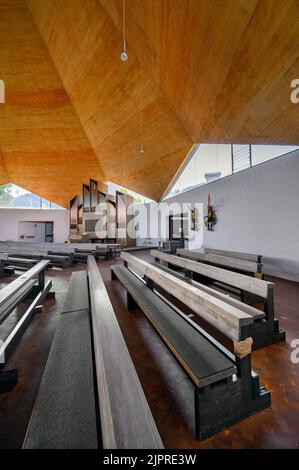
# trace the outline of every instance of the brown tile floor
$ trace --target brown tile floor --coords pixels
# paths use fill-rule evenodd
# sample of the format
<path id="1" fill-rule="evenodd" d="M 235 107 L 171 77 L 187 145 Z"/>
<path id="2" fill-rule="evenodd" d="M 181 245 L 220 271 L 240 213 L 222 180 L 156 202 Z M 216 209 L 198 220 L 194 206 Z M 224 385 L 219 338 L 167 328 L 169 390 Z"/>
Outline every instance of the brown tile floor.
<path id="1" fill-rule="evenodd" d="M 101 261 L 99 265 L 109 294 L 138 374 L 165 446 L 167 448 L 284 448 L 299 447 L 299 365 L 292 364 L 290 360 L 291 349 L 290 344 L 291 340 L 299 337 L 299 284 L 279 279 L 273 279 L 276 284 L 275 308 L 282 327 L 287 333 L 287 342 L 271 346 L 253 353 L 253 369 L 260 374 L 261 384 L 266 384 L 272 392 L 272 407 L 246 419 L 209 439 L 201 443 L 194 438 L 193 386 L 169 351 L 154 331 L 141 312 L 128 313 L 125 307 L 125 293 L 118 281 L 110 281 L 110 271 L 111 263 Z M 47 301 L 44 312 L 35 316 L 6 367 L 19 369 L 20 380 L 13 393 L 0 395 L 0 448 L 20 448 L 22 444 L 59 316 L 59 311 L 65 295 L 72 268 L 64 271 L 48 271 L 48 277 L 52 278 L 57 301 Z M 84 265 L 77 265 L 76 270 L 84 269 Z M 9 280 L 0 280 L 0 287 Z M 147 256 L 140 252 L 139 256 Z"/>

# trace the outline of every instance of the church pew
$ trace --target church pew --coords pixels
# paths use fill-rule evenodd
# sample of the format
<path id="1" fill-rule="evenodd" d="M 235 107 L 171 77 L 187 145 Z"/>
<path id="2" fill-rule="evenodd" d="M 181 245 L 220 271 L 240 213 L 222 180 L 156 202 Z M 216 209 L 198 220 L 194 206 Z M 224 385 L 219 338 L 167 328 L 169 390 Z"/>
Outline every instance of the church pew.
<path id="1" fill-rule="evenodd" d="M 76 272 L 72 274 L 59 323 L 50 352 L 37 399 L 23 445 L 24 449 L 95 449 L 99 448 L 110 449 L 162 449 L 163 445 L 152 416 L 120 329 L 94 257 L 88 256 L 88 276 L 86 271 Z"/>
<path id="2" fill-rule="evenodd" d="M 146 262 L 124 252 L 120 255 L 124 262 L 124 266 L 112 266 L 112 279 L 118 278 L 127 291 L 127 304 L 129 310 L 134 310 L 138 306 L 144 313 L 195 385 L 194 404 L 196 434 L 199 439 L 203 439 L 253 413 L 269 406 L 271 402 L 270 393 L 263 387 L 259 387 L 259 378 L 251 369 L 251 341 L 248 335 L 248 328 L 254 321 L 252 316 L 179 279 Z M 232 341 L 234 345 L 234 355 L 228 350 L 157 292 L 156 287 L 161 288 L 189 307 L 196 314 Z M 143 273 L 143 280 L 134 272 Z"/>
<path id="3" fill-rule="evenodd" d="M 72 273 L 69 284 L 67 294 L 52 344 L 36 401 L 24 441 L 23 448 L 28 449 L 98 449 L 99 439 L 97 426 L 96 401 L 93 372 L 92 345 L 89 304 L 77 302 L 88 297 L 87 275 L 86 271 Z"/>
<path id="4" fill-rule="evenodd" d="M 167 254 L 157 250 L 153 250 L 149 253 L 157 261 L 165 263 L 170 267 L 178 268 L 184 272 L 186 276 L 200 283 L 200 288 L 206 284 L 223 292 L 230 292 L 230 288 L 233 288 L 234 295 L 239 289 L 240 298 L 243 303 L 245 299 L 251 300 L 248 296 L 254 295 L 254 302 L 262 302 L 265 315 L 262 319 L 257 317 L 254 323 L 250 328 L 250 334 L 254 340 L 254 348 L 257 349 L 281 341 L 285 341 L 285 332 L 280 330 L 278 321 L 274 315 L 274 292 L 275 284 L 269 282 L 217 267 L 208 265 L 189 259 Z"/>
<path id="5" fill-rule="evenodd" d="M 22 255 L 13 255 L 9 254 L 7 259 L 5 263 L 8 268 L 18 270 L 25 270 L 25 271 L 31 268 L 37 264 L 39 260 L 30 258 L 27 258 Z"/>
<path id="6" fill-rule="evenodd" d="M 99 398 L 103 447 L 111 449 L 140 449 L 144 448 L 151 449 L 162 449 L 163 445 L 132 361 L 104 284 L 94 257 L 88 256 L 88 273 L 90 294 L 93 340 L 95 351 L 95 359 L 97 383 Z"/>

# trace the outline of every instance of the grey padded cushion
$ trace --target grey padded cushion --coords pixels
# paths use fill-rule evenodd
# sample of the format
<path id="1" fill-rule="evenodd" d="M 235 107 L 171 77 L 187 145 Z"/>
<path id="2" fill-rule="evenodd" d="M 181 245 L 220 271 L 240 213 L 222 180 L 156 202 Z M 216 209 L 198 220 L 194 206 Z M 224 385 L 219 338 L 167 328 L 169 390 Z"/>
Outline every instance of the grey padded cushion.
<path id="1" fill-rule="evenodd" d="M 216 382 L 224 378 L 232 376 L 236 371 L 235 365 L 221 352 L 189 324 L 177 313 L 125 267 L 119 265 L 112 268 L 115 274 L 132 296 L 153 324 L 177 353 L 181 359 L 185 363 L 184 367 L 187 372 L 195 382 L 198 387 L 202 387 Z"/>
<path id="2" fill-rule="evenodd" d="M 62 313 L 64 313 L 82 310 L 89 309 L 89 300 L 88 289 L 87 272 L 85 271 L 73 272 L 70 280 L 67 293 L 64 304 L 62 309 Z"/>
<path id="3" fill-rule="evenodd" d="M 29 449 L 96 449 L 98 445 L 96 419 L 91 341 L 90 323 L 88 311 L 84 310 L 61 316 L 51 348 L 27 435 L 24 448 Z"/>

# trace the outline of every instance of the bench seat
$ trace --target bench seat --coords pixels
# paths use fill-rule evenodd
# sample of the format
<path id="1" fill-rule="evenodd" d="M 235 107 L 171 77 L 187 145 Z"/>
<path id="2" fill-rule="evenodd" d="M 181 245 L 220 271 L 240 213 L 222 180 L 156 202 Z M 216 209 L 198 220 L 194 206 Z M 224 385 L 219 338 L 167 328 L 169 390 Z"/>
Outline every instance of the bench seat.
<path id="1" fill-rule="evenodd" d="M 96 410 L 94 388 L 90 323 L 88 310 L 82 310 L 61 316 L 51 348 L 45 370 L 25 441 L 24 448 L 29 449 L 98 449 Z"/>
<path id="2" fill-rule="evenodd" d="M 198 388 L 203 387 L 229 377 L 236 373 L 236 367 L 227 357 L 218 350 L 203 336 L 189 324 L 140 280 L 136 276 L 123 266 L 116 266 L 112 268 L 115 275 L 122 283 L 128 291 L 167 344 L 170 349 L 192 379 Z"/>

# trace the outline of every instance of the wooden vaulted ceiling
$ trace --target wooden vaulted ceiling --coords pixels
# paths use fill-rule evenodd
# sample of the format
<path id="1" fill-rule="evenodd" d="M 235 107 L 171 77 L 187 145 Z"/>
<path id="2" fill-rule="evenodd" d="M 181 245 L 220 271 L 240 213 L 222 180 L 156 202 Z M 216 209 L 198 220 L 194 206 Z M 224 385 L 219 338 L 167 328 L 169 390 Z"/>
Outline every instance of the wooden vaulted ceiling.
<path id="1" fill-rule="evenodd" d="M 146 72 L 131 49 L 128 63 L 123 63 L 120 59 L 122 36 L 98 0 L 67 0 L 61 1 L 46 0 L 28 1 L 29 7 L 37 24 L 82 124 L 107 179 L 158 200 L 192 146 L 191 140 L 173 112 L 167 106 L 159 88 Z M 141 155 L 140 148 L 143 143 L 145 153 Z"/>
<path id="2" fill-rule="evenodd" d="M 142 62 L 145 69 L 159 87 L 169 105 L 193 142 L 201 143 L 206 142 L 290 144 L 299 144 L 299 108 L 290 103 L 290 84 L 292 79 L 299 78 L 299 0 L 126 0 L 128 23 L 127 31 L 128 43 Z M 99 0 L 118 29 L 122 28 L 122 0 Z"/>
<path id="3" fill-rule="evenodd" d="M 126 0 L 127 34 L 129 61 L 123 64 L 120 59 L 122 36 L 122 0 L 0 0 L 0 74 L 6 85 L 6 105 L 0 105 L 0 182 L 8 179 L 62 205 L 80 190 L 80 185 L 91 177 L 103 181 L 110 180 L 155 199 L 159 200 L 194 143 L 213 142 L 299 144 L 299 107 L 290 102 L 290 81 L 299 77 L 299 0 L 145 0 Z M 143 143 L 144 153 L 139 152 Z"/>
<path id="4" fill-rule="evenodd" d="M 0 75 L 5 84 L 5 104 L 0 104 L 0 183 L 12 182 L 61 205 L 67 207 L 71 197 L 81 191 L 81 184 L 93 176 L 103 181 L 103 175 L 96 157 L 87 138 L 74 108 L 69 98 L 24 0 L 0 0 Z"/>

